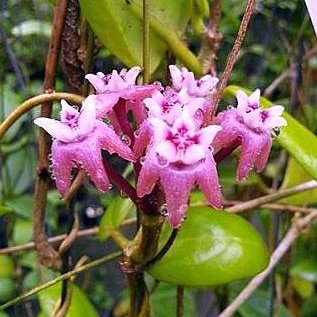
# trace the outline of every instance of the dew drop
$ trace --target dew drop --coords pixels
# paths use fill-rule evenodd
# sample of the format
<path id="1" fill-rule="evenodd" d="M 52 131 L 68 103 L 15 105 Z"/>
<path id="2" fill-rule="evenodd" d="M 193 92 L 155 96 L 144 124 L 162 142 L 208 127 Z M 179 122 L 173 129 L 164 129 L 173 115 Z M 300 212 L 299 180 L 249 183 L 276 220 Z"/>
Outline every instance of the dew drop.
<path id="1" fill-rule="evenodd" d="M 53 174 L 52 173 L 51 178 L 52 180 L 56 180 L 56 176 Z"/>
<path id="2" fill-rule="evenodd" d="M 49 165 L 48 170 L 49 173 L 53 173 L 53 165 Z"/>
<path id="3" fill-rule="evenodd" d="M 143 165 L 145 161 L 145 156 L 142 156 L 142 158 L 141 156 L 139 160 L 141 165 Z"/>
<path id="4" fill-rule="evenodd" d="M 227 108 L 227 110 L 231 110 L 235 108 L 231 105 L 228 105 Z"/>
<path id="5" fill-rule="evenodd" d="M 139 135 L 139 130 L 137 130 L 134 132 L 134 136 L 137 138 Z"/>
<path id="6" fill-rule="evenodd" d="M 114 185 L 110 184 L 109 183 L 108 190 L 110 190 L 114 187 L 112 186 Z"/>
<path id="7" fill-rule="evenodd" d="M 161 216 L 166 217 L 167 217 L 169 213 L 167 208 L 167 204 L 165 202 L 160 208 L 160 209 L 159 211 Z"/>
<path id="8" fill-rule="evenodd" d="M 52 158 L 52 154 L 51 153 L 47 156 L 48 160 L 50 160 L 51 162 Z"/>
<path id="9" fill-rule="evenodd" d="M 159 155 L 157 155 L 157 161 L 160 166 L 161 164 L 161 167 L 167 167 L 169 164 L 168 160 L 165 158 Z"/>
<path id="10" fill-rule="evenodd" d="M 127 136 L 128 135 L 122 134 L 120 138 L 122 142 L 128 146 L 131 144 L 131 139 Z"/>

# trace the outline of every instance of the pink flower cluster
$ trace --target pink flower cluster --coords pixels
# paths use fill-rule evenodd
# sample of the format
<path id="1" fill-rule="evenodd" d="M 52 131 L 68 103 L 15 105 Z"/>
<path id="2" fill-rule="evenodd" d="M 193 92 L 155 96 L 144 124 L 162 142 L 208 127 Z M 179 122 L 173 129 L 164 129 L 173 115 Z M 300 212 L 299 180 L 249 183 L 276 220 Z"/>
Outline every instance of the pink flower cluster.
<path id="1" fill-rule="evenodd" d="M 168 220 L 173 227 L 179 227 L 188 207 L 188 201 L 191 190 L 197 185 L 204 194 L 209 204 L 220 209 L 222 200 L 215 160 L 214 153 L 235 143 L 242 146 L 237 171 L 237 180 L 243 180 L 254 166 L 259 171 L 264 169 L 272 143 L 271 131 L 286 124 L 286 120 L 281 117 L 283 106 L 274 106 L 268 109 L 260 109 L 260 91 L 257 90 L 248 97 L 242 90 L 237 92 L 238 106 L 219 113 L 213 120 L 211 125 L 207 125 L 206 115 L 212 111 L 212 97 L 215 92 L 218 79 L 209 75 L 196 80 L 193 74 L 186 69 L 170 65 L 171 85 L 163 88 L 161 84 L 137 85 L 136 80 L 140 71 L 140 67 L 134 67 L 129 70 L 114 71 L 109 76 L 102 73 L 85 75 L 90 83 L 94 86 L 96 93 L 87 97 L 84 101 L 80 111 L 63 101 L 59 120 L 44 118 L 36 118 L 34 123 L 43 128 L 53 137 L 52 152 L 52 169 L 58 191 L 64 196 L 71 186 L 71 175 L 73 168 L 84 168 L 97 188 L 102 191 L 107 191 L 111 186 L 103 165 L 102 150 L 117 154 L 122 158 L 132 162 L 139 161 L 142 165 L 137 181 L 136 190 L 138 197 L 143 197 L 153 191 L 155 185 L 159 185 L 165 195 Z M 135 124 L 129 122 L 127 114 L 131 110 Z"/>

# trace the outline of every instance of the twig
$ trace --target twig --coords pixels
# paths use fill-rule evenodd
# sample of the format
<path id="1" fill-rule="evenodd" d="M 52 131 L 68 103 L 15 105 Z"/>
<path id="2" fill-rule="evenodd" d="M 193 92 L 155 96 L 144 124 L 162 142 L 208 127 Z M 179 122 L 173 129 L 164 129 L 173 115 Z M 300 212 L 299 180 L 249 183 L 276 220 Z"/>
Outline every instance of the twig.
<path id="1" fill-rule="evenodd" d="M 258 287 L 265 279 L 270 273 L 297 238 L 301 233 L 301 231 L 311 224 L 313 220 L 317 218 L 317 209 L 312 209 L 310 214 L 302 218 L 295 218 L 292 225 L 283 239 L 273 253 L 270 259 L 270 262 L 267 268 L 262 272 L 253 278 L 234 300 L 218 317 L 229 317 L 233 315 L 238 309 L 250 296 Z"/>
<path id="2" fill-rule="evenodd" d="M 54 93 L 47 93 L 38 95 L 29 99 L 25 101 L 21 104 L 16 107 L 14 111 L 10 113 L 10 114 L 0 125 L 0 140 L 9 128 L 23 115 L 33 108 L 38 106 L 45 102 L 60 101 L 58 100 L 64 99 L 70 102 L 70 103 L 79 104 L 84 100 L 84 97 L 74 94 L 62 92 L 60 93 L 52 92 Z"/>
<path id="3" fill-rule="evenodd" d="M 150 8 L 150 1 L 148 0 L 143 0 L 143 57 L 142 55 L 143 61 L 143 84 L 145 84 L 149 82 L 150 70 L 150 25 L 149 20 L 150 20 L 149 16 Z"/>
<path id="4" fill-rule="evenodd" d="M 0 249 L 0 255 L 3 254 L 10 254 L 18 252 L 31 250 L 35 248 L 35 244 L 34 242 L 31 242 L 24 244 L 10 247 L 6 248 Z M 81 230 L 77 232 L 77 238 L 85 237 L 97 235 L 99 231 L 99 227 L 93 227 L 93 228 Z M 67 234 L 62 234 L 64 235 L 60 235 L 48 238 L 48 242 L 52 244 L 57 244 L 64 240 L 67 236 Z M 124 225 L 128 225 L 136 222 L 136 218 L 131 218 L 126 220 L 121 224 Z"/>
<path id="5" fill-rule="evenodd" d="M 292 65 L 277 77 L 264 91 L 263 96 L 268 97 L 270 97 L 279 85 L 285 80 L 289 78 L 294 70 L 294 64 L 292 64 Z M 316 45 L 304 54 L 303 58 L 303 62 L 304 61 L 312 57 L 316 54 L 317 54 L 317 45 Z"/>
<path id="6" fill-rule="evenodd" d="M 312 180 L 312 181 L 307 182 L 293 187 L 281 190 L 275 193 L 263 196 L 246 202 L 241 203 L 231 207 L 227 208 L 227 211 L 232 213 L 236 213 L 248 210 L 262 205 L 268 203 L 293 195 L 298 193 L 316 188 L 317 188 L 317 181 Z"/>
<path id="7" fill-rule="evenodd" d="M 183 317 L 184 315 L 184 287 L 182 286 L 177 286 L 176 306 L 176 317 Z"/>
<path id="8" fill-rule="evenodd" d="M 42 129 L 40 129 L 38 143 L 38 149 L 39 151 L 37 167 L 37 176 L 35 182 L 34 196 L 33 221 L 33 232 L 37 251 L 38 251 L 40 262 L 46 266 L 58 270 L 62 267 L 62 262 L 58 253 L 47 241 L 47 236 L 44 227 L 44 213 L 47 201 L 47 195 L 49 184 L 48 170 L 49 162 L 48 156 L 50 149 L 50 140 L 46 132 Z M 43 92 L 50 92 L 54 91 L 56 78 L 56 72 L 61 49 L 62 35 L 63 32 L 67 5 L 68 0 L 57 0 L 55 8 L 51 35 L 45 68 L 45 75 L 43 85 Z M 41 117 L 50 117 L 52 112 L 52 102 L 44 102 L 41 107 Z"/>
<path id="9" fill-rule="evenodd" d="M 238 33 L 231 51 L 227 60 L 227 63 L 219 84 L 217 93 L 215 97 L 213 108 L 213 115 L 217 108 L 224 90 L 227 85 L 228 80 L 233 68 L 243 41 L 245 37 L 250 19 L 252 15 L 255 5 L 255 0 L 248 0 L 248 2 L 241 22 Z"/>
<path id="10" fill-rule="evenodd" d="M 122 255 L 122 251 L 117 251 L 93 261 L 92 261 L 87 264 L 63 274 L 52 280 L 46 283 L 36 287 L 25 293 L 11 300 L 0 306 L 0 311 L 5 309 L 15 304 L 25 300 L 30 297 L 38 293 L 43 290 L 48 288 L 66 279 L 68 279 L 73 276 L 84 271 L 88 270 L 105 263 L 114 260 Z"/>

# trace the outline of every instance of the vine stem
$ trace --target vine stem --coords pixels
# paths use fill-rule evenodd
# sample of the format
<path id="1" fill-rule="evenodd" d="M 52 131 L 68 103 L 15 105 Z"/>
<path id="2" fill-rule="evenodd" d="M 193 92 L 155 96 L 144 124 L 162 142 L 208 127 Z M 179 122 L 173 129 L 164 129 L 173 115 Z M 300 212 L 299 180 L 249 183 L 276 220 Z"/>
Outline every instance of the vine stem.
<path id="1" fill-rule="evenodd" d="M 234 65 L 237 59 L 238 54 L 247 31 L 248 27 L 255 5 L 255 0 L 248 0 L 248 2 L 241 22 L 238 33 L 231 51 L 227 60 L 226 66 L 222 76 L 219 83 L 217 93 L 214 100 L 213 111 L 212 116 L 217 109 L 219 103 L 224 90 L 227 85 L 228 80 L 231 73 Z"/>
<path id="2" fill-rule="evenodd" d="M 0 255 L 5 254 L 10 254 L 23 251 L 33 250 L 35 248 L 35 244 L 33 241 L 24 244 L 10 247 L 6 248 L 0 249 Z M 94 227 L 92 228 L 80 230 L 77 233 L 76 238 L 79 238 L 91 236 L 98 235 L 99 231 L 99 227 Z M 49 243 L 56 244 L 62 242 L 67 236 L 67 234 L 64 234 L 56 236 L 50 237 L 49 236 L 48 241 Z M 136 218 L 130 218 L 123 221 L 122 226 L 132 224 L 136 222 Z"/>
<path id="3" fill-rule="evenodd" d="M 85 97 L 76 94 L 61 92 L 59 93 L 53 92 L 51 93 L 46 93 L 38 95 L 29 99 L 28 99 L 18 106 L 15 109 L 0 125 L 0 140 L 9 128 L 23 115 L 33 108 L 38 106 L 46 102 L 58 101 L 64 99 L 71 103 L 77 104 L 81 104 Z"/>
<path id="4" fill-rule="evenodd" d="M 43 290 L 48 288 L 79 273 L 93 268 L 100 265 L 111 261 L 116 259 L 122 255 L 122 251 L 115 252 L 88 263 L 66 273 L 61 275 L 54 279 L 44 284 L 40 285 L 21 295 L 11 300 L 0 306 L 0 311 L 1 311 L 15 304 L 27 299 Z"/>
<path id="5" fill-rule="evenodd" d="M 300 218 L 293 218 L 293 222 L 290 228 L 280 243 L 271 256 L 269 264 L 267 268 L 259 274 L 254 277 L 227 308 L 217 317 L 229 317 L 233 315 L 238 309 L 251 295 L 265 279 L 270 274 L 273 269 L 281 259 L 297 238 L 301 233 L 301 231 L 307 228 L 311 224 L 313 220 L 317 218 L 317 209 L 311 209 L 311 213 L 304 217 Z"/>
<path id="6" fill-rule="evenodd" d="M 147 84 L 149 82 L 150 72 L 150 32 L 149 11 L 150 1 L 148 0 L 143 0 L 143 57 L 143 84 Z"/>
<path id="7" fill-rule="evenodd" d="M 275 193 L 263 196 L 246 202 L 240 203 L 234 206 L 228 208 L 225 210 L 232 213 L 236 213 L 244 211 L 260 206 L 264 204 L 284 198 L 295 194 L 316 188 L 317 188 L 317 181 L 312 180 L 312 181 L 307 182 L 293 187 L 281 190 Z"/>

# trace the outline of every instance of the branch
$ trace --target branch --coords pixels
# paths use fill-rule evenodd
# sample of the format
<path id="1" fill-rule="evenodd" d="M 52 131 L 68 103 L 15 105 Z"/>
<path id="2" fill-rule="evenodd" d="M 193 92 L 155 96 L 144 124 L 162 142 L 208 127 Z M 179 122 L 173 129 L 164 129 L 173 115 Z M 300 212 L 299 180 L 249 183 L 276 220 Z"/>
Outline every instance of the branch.
<path id="1" fill-rule="evenodd" d="M 291 246 L 304 229 L 311 224 L 313 220 L 317 218 L 317 209 L 311 209 L 311 213 L 306 216 L 302 218 L 294 218 L 293 223 L 289 230 L 271 256 L 269 265 L 265 270 L 253 278 L 234 300 L 218 317 L 229 317 L 233 315 L 239 308 L 251 295 L 265 279 L 269 275 L 272 270 Z"/>
<path id="2" fill-rule="evenodd" d="M 63 274 L 52 280 L 46 283 L 36 287 L 25 293 L 11 300 L 0 306 L 0 311 L 1 311 L 15 304 L 25 300 L 34 295 L 45 289 L 46 289 L 56 284 L 77 274 L 82 272 L 93 268 L 100 265 L 111 261 L 114 260 L 122 255 L 122 251 L 117 251 L 106 256 L 102 257 L 87 264 Z"/>
<path id="3" fill-rule="evenodd" d="M 150 72 L 150 22 L 149 24 L 150 19 L 149 15 L 150 11 L 150 1 L 148 0 L 143 0 L 143 52 L 143 57 L 142 55 L 143 61 L 143 84 L 147 84 L 149 82 Z"/>
<path id="4" fill-rule="evenodd" d="M 255 0 L 248 0 L 248 2 L 242 19 L 236 39 L 228 58 L 227 63 L 219 84 L 217 93 L 215 97 L 213 108 L 213 115 L 217 109 L 219 103 L 224 90 L 227 85 L 228 80 L 231 73 L 234 65 L 237 59 L 238 54 L 247 31 L 248 25 L 254 9 L 255 4 Z"/>
<path id="5" fill-rule="evenodd" d="M 302 192 L 316 188 L 317 188 L 317 181 L 312 180 L 312 181 L 307 182 L 293 187 L 281 190 L 275 193 L 264 196 L 245 202 L 236 205 L 228 208 L 226 209 L 227 211 L 232 213 L 236 213 L 252 209 L 262 205 L 268 203 L 296 194 Z"/>
<path id="6" fill-rule="evenodd" d="M 10 254 L 18 252 L 31 250 L 35 248 L 35 244 L 34 242 L 31 242 L 24 244 L 10 247 L 6 248 L 0 249 L 0 255 L 3 254 Z M 76 238 L 77 237 L 78 238 L 97 235 L 99 232 L 99 227 L 94 227 L 92 228 L 86 229 L 78 231 Z M 61 235 L 60 235 L 48 238 L 48 242 L 52 244 L 57 244 L 63 241 L 67 236 L 67 234 L 63 234 Z M 131 218 L 124 221 L 123 221 L 122 225 L 128 225 L 136 222 L 136 218 Z"/>

